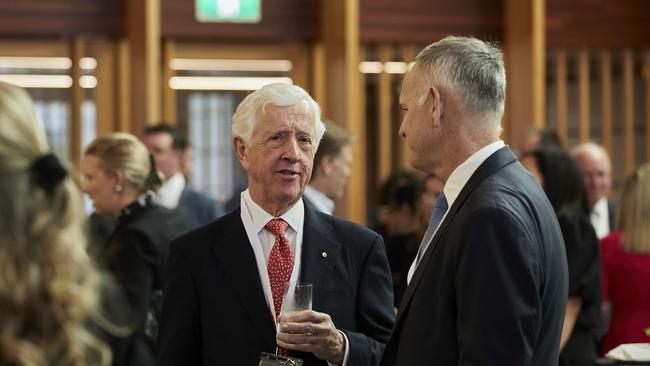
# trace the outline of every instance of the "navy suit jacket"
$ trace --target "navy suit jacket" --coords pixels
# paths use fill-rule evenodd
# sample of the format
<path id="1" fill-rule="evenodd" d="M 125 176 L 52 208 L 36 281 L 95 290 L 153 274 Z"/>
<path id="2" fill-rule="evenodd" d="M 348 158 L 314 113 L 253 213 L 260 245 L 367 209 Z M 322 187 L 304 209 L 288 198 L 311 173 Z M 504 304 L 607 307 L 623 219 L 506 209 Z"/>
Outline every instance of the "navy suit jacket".
<path id="1" fill-rule="evenodd" d="M 214 199 L 198 191 L 186 186 L 181 194 L 178 206 L 178 208 L 184 211 L 195 220 L 197 226 L 208 224 L 225 213 L 221 205 Z"/>
<path id="2" fill-rule="evenodd" d="M 555 214 L 543 191 L 530 174 L 519 164 L 509 148 L 504 147 L 493 154 L 476 170 L 452 205 L 413 275 L 399 308 L 395 328 L 387 344 L 382 362 L 384 366 L 402 365 L 415 366 L 425 365 L 454 366 L 466 365 L 499 366 L 557 366 L 561 331 L 568 290 L 568 275 L 564 244 Z"/>
<path id="3" fill-rule="evenodd" d="M 274 353 L 276 348 L 275 329 L 262 287 L 254 254 L 237 209 L 229 214 L 172 242 L 164 285 L 164 296 L 159 338 L 159 365 L 257 365 L 262 351 Z M 393 297 L 388 264 L 382 239 L 378 234 L 353 223 L 321 213 L 306 203 L 301 265 L 301 281 L 314 284 L 313 309 L 330 315 L 336 327 L 347 334 L 350 349 L 349 366 L 378 365 L 394 320 Z M 305 366 L 327 364 L 311 355 L 302 353 L 295 356 L 305 359 Z"/>

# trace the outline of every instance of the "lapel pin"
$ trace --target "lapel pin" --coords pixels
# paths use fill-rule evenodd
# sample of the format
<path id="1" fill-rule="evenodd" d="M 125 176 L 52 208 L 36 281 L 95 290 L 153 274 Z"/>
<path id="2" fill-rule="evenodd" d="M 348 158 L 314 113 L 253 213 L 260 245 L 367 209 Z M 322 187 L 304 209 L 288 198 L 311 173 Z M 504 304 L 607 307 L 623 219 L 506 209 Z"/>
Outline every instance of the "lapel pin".
<path id="1" fill-rule="evenodd" d="M 321 254 L 321 255 L 323 258 L 327 258 L 328 255 L 327 252 L 323 251 Z"/>

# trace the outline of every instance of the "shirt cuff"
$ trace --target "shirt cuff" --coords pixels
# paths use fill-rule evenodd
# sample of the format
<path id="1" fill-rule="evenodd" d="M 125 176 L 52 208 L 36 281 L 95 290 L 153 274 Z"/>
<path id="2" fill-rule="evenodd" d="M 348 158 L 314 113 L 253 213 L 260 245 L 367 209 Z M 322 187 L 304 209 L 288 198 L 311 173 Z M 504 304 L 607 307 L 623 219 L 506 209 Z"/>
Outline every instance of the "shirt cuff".
<path id="1" fill-rule="evenodd" d="M 344 341 L 345 350 L 344 357 L 342 364 L 340 366 L 348 366 L 349 350 L 349 341 L 347 335 L 343 332 L 339 330 L 339 332 L 343 335 Z M 328 366 L 338 366 L 340 365 L 328 361 Z"/>

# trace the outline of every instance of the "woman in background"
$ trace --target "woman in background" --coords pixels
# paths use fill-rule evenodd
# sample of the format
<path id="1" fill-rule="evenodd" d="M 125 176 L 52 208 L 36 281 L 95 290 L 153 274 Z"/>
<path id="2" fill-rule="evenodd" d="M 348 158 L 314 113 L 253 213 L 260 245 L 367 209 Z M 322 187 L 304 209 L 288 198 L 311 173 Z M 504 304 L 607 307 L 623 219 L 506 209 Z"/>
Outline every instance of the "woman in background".
<path id="1" fill-rule="evenodd" d="M 618 220 L 618 230 L 601 240 L 603 281 L 603 300 L 611 313 L 611 322 L 602 343 L 602 349 L 604 353 L 623 343 L 637 343 L 648 342 L 649 338 L 644 333 L 644 328 L 650 328 L 650 165 L 646 164 L 635 171 L 625 182 L 621 197 Z"/>
<path id="2" fill-rule="evenodd" d="M 86 149 L 82 163 L 83 180 L 82 184 L 84 192 L 92 199 L 96 214 L 110 215 L 116 218 L 116 227 L 105 244 L 96 250 L 97 260 L 113 275 L 129 305 L 130 324 L 135 327 L 135 332 L 126 342 L 120 341 L 112 345 L 117 365 L 134 365 L 143 366 L 155 364 L 154 350 L 157 327 L 156 311 L 160 301 L 163 271 L 169 242 L 175 237 L 191 229 L 194 223 L 181 211 L 168 209 L 153 203 L 154 192 L 161 186 L 161 178 L 145 145 L 134 136 L 126 133 L 116 133 L 95 139 Z"/>
<path id="3" fill-rule="evenodd" d="M 61 163 L 49 150 L 45 135 L 37 121 L 33 105 L 26 91 L 0 81 L 0 201 L 2 205 L 0 212 L 0 365 L 108 365 L 111 357 L 109 348 L 87 330 L 89 322 L 102 323 L 99 313 L 100 277 L 86 251 L 83 230 L 83 207 L 81 194 Z"/>
<path id="4" fill-rule="evenodd" d="M 555 146 L 542 146 L 521 156 L 520 162 L 528 168 L 543 188 L 556 213 L 565 244 L 569 273 L 569 294 L 561 337 L 559 366 L 593 366 L 595 360 L 598 356 L 597 343 L 600 325 L 601 281 L 599 242 L 586 213 L 584 184 L 579 168 L 569 153 Z"/>

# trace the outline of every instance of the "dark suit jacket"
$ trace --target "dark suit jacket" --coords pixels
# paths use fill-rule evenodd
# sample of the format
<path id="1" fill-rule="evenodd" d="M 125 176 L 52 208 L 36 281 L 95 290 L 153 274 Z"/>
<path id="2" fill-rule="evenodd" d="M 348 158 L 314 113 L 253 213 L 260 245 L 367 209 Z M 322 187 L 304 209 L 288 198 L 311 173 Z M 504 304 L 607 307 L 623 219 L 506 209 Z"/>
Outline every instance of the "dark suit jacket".
<path id="1" fill-rule="evenodd" d="M 186 187 L 181 194 L 178 206 L 178 208 L 186 211 L 195 221 L 197 225 L 206 225 L 224 214 L 224 210 L 219 202 L 208 196 L 187 186 Z"/>
<path id="2" fill-rule="evenodd" d="M 164 295 L 158 357 L 160 365 L 257 365 L 262 351 L 274 353 L 276 348 L 275 329 L 262 287 L 254 254 L 237 209 L 229 214 L 174 241 L 171 246 L 164 284 Z M 314 284 L 313 309 L 330 315 L 336 327 L 347 334 L 350 349 L 349 366 L 377 365 L 394 320 L 390 274 L 382 238 L 372 231 L 347 221 L 320 213 L 306 202 L 301 264 L 301 281 Z M 305 361 L 305 366 L 327 364 L 310 354 L 299 354 Z"/>
<path id="3" fill-rule="evenodd" d="M 565 251 L 556 216 L 543 191 L 528 172 L 519 164 L 509 148 L 504 147 L 489 157 L 475 172 L 452 205 L 417 268 L 400 305 L 394 331 L 386 346 L 382 365 L 416 366 L 421 365 L 439 365 L 548 366 L 557 365 L 561 330 L 568 289 Z"/>

